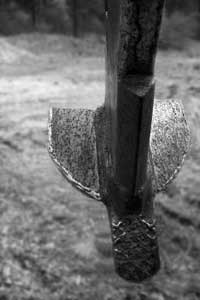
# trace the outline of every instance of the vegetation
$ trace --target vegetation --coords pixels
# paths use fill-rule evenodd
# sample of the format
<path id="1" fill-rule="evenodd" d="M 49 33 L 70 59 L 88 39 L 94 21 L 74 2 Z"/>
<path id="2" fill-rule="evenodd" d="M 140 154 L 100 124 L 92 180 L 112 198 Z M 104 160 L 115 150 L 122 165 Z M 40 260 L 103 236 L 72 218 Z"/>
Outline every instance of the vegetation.
<path id="1" fill-rule="evenodd" d="M 176 10 L 173 14 L 169 15 L 165 14 L 163 20 L 160 39 L 160 48 L 165 49 L 169 49 L 171 48 L 179 50 L 186 48 L 191 39 L 198 39 L 199 28 L 198 19 L 197 15 L 195 14 L 186 15 Z"/>
<path id="2" fill-rule="evenodd" d="M 59 33 L 81 37 L 87 33 L 91 33 L 104 34 L 104 4 L 105 0 L 20 0 L 0 0 L 0 34 L 8 35 L 15 34 L 22 32 L 27 32 L 34 31 Z M 193 0 L 189 1 L 185 0 L 166 0 L 166 6 L 165 15 L 161 37 L 160 47 L 164 49 L 173 48 L 181 49 L 187 45 L 188 40 L 192 38 L 196 39 L 200 39 L 200 0 Z"/>

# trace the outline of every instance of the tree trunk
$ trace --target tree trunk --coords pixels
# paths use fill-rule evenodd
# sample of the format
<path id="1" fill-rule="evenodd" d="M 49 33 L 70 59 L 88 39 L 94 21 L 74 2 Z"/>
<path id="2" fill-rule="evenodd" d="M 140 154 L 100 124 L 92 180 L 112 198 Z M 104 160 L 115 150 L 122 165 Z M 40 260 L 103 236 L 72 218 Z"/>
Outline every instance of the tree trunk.
<path id="1" fill-rule="evenodd" d="M 78 37 L 78 0 L 72 0 L 72 27 L 73 35 L 74 37 Z"/>
<path id="2" fill-rule="evenodd" d="M 34 27 L 36 27 L 40 18 L 41 11 L 42 9 L 42 5 L 43 7 L 46 3 L 46 1 L 42 0 L 33 0 L 31 3 L 31 9 L 32 23 Z"/>

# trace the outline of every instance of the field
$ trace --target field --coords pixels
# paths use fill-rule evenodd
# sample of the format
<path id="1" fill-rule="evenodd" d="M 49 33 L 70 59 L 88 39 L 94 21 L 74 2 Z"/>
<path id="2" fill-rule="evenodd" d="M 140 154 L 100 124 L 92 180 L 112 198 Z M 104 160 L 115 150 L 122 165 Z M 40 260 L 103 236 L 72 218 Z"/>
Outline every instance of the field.
<path id="1" fill-rule="evenodd" d="M 167 189 L 166 193 L 159 194 L 156 199 L 156 212 L 159 231 L 160 248 L 162 264 L 161 271 L 153 278 L 140 285 L 128 283 L 116 276 L 113 269 L 109 228 L 105 209 L 102 205 L 85 197 L 73 188 L 63 179 L 50 159 L 47 150 L 47 133 L 48 111 L 51 105 L 66 107 L 80 107 L 95 108 L 104 102 L 104 41 L 92 36 L 81 40 L 63 36 L 42 34 L 35 34 L 0 37 L 0 164 L 1 168 L 0 177 L 0 300 L 91 300 L 195 300 L 200 299 L 200 123 L 200 45 L 194 42 L 183 51 L 160 51 L 157 58 L 156 73 L 157 86 L 156 98 L 182 98 L 191 129 L 192 145 L 183 168 L 175 181 Z"/>

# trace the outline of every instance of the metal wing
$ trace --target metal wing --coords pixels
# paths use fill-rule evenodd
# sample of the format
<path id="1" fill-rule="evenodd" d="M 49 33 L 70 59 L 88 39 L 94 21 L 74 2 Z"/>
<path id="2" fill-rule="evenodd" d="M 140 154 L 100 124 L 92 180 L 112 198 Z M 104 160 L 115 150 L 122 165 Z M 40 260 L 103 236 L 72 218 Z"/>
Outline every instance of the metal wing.
<path id="1" fill-rule="evenodd" d="M 51 108 L 49 118 L 49 152 L 53 160 L 59 169 L 66 178 L 70 182 L 77 188 L 89 196 L 101 201 L 100 191 L 99 176 L 98 164 L 97 157 L 95 122 L 103 122 L 104 118 L 100 117 L 95 117 L 99 110 L 73 109 Z M 154 104 L 150 143 L 150 147 L 148 165 L 148 169 L 151 174 L 153 183 L 153 188 L 154 192 L 163 190 L 166 186 L 176 175 L 179 171 L 183 163 L 184 158 L 188 150 L 190 142 L 190 133 L 185 119 L 182 104 L 178 101 L 168 99 L 164 101 L 156 100 Z M 104 128 L 103 124 L 98 124 L 98 127 Z"/>

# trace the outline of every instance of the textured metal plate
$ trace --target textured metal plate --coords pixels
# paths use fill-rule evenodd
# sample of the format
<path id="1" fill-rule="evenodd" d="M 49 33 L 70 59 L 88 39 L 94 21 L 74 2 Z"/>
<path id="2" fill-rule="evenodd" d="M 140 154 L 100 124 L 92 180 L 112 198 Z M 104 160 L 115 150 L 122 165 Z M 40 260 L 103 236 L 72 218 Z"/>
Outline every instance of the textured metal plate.
<path id="1" fill-rule="evenodd" d="M 100 193 L 96 144 L 95 121 L 103 122 L 97 125 L 102 127 L 104 131 L 104 118 L 95 118 L 95 111 L 83 109 L 67 109 L 51 108 L 49 116 L 49 152 L 52 158 L 64 176 L 77 188 L 89 196 L 98 200 L 101 199 Z M 180 102 L 176 100 L 166 99 L 168 100 L 156 100 L 154 106 L 150 142 L 150 146 L 148 166 L 152 176 L 154 192 L 163 190 L 169 182 L 173 180 L 180 169 L 183 163 L 184 158 L 188 150 L 190 142 L 190 133 L 184 115 L 183 108 Z"/>
<path id="2" fill-rule="evenodd" d="M 183 107 L 180 101 L 171 99 L 165 100 L 157 100 L 154 105 L 153 116 L 150 140 L 150 149 L 151 151 L 150 156 L 153 164 L 154 172 L 154 191 L 160 191 L 165 189 L 166 185 L 172 181 L 176 176 L 181 168 L 183 164 L 185 156 L 189 149 L 190 143 L 190 132 L 185 118 L 184 113 Z"/>
<path id="3" fill-rule="evenodd" d="M 53 160 L 65 178 L 77 188 L 91 197 L 96 199 L 100 199 L 99 190 L 99 180 L 97 167 L 96 139 L 94 125 L 94 119 L 95 111 L 83 109 L 67 109 L 51 108 L 49 116 L 49 152 Z"/>

